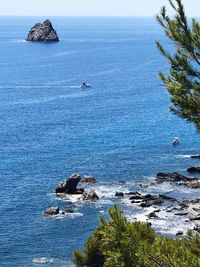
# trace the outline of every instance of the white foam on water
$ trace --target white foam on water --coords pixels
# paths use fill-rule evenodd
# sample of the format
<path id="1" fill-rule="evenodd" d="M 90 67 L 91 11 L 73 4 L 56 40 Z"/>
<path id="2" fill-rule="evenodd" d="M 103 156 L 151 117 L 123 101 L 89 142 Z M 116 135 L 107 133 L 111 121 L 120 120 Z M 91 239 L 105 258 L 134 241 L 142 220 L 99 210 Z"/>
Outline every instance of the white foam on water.
<path id="1" fill-rule="evenodd" d="M 46 97 L 42 98 L 34 99 L 18 101 L 11 101 L 6 103 L 0 103 L 1 105 L 3 104 L 3 106 L 8 106 L 25 105 L 29 105 L 40 104 L 49 102 L 53 102 L 59 100 L 65 99 L 82 98 L 86 97 L 88 95 L 82 94 L 70 94 L 68 95 L 59 95 L 50 97 Z"/>
<path id="2" fill-rule="evenodd" d="M 66 212 L 65 214 L 61 214 L 53 216 L 53 219 L 62 219 L 67 217 L 68 218 L 73 218 L 71 219 L 78 217 L 83 216 L 83 214 L 78 212 L 68 213 Z"/>
<path id="3" fill-rule="evenodd" d="M 53 259 L 52 258 L 44 257 L 39 257 L 41 258 L 36 258 L 31 261 L 36 264 L 41 264 L 52 263 L 53 261 Z"/>
<path id="4" fill-rule="evenodd" d="M 179 158 L 191 158 L 191 155 L 177 155 L 174 157 Z"/>
<path id="5" fill-rule="evenodd" d="M 8 41 L 10 43 L 26 43 L 27 41 L 23 39 L 17 39 Z"/>

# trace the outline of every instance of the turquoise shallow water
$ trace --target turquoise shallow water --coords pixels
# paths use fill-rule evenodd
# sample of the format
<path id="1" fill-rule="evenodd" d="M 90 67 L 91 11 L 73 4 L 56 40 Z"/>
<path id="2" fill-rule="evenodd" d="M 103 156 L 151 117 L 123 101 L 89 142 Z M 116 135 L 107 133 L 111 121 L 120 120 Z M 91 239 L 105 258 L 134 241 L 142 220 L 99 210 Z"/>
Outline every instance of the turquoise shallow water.
<path id="1" fill-rule="evenodd" d="M 29 28 L 35 23 L 46 18 L 0 18 L 0 91 L 1 95 L 0 102 L 0 148 L 1 152 L 0 171 L 1 186 L 0 191 L 0 228 L 1 234 L 0 259 L 2 267 L 24 267 L 35 266 L 32 260 L 39 257 L 48 257 L 53 260 L 44 266 L 70 266 L 71 251 L 75 248 L 81 248 L 85 240 L 98 223 L 98 219 L 114 201 L 113 194 L 118 189 L 116 181 L 123 178 L 133 187 L 136 182 L 142 182 L 152 178 L 157 171 L 183 171 L 195 162 L 187 158 L 183 159 L 175 156 L 199 153 L 200 139 L 193 126 L 167 113 L 169 97 L 156 75 L 159 70 L 167 71 L 167 64 L 155 48 L 155 40 L 162 40 L 169 49 L 172 49 L 152 18 L 51 18 L 60 38 L 61 42 L 53 44 L 30 43 L 23 41 Z M 44 218 L 41 213 L 50 206 L 66 207 L 69 203 L 57 199 L 53 193 L 58 182 L 73 172 L 95 176 L 99 180 L 95 190 L 106 195 L 105 199 L 94 205 L 73 204 L 77 213 L 73 216 L 50 220 Z M 174 136 L 178 136 L 182 142 L 179 146 L 173 147 L 169 143 Z M 78 87 L 84 81 L 91 83 L 93 89 L 83 90 Z"/>

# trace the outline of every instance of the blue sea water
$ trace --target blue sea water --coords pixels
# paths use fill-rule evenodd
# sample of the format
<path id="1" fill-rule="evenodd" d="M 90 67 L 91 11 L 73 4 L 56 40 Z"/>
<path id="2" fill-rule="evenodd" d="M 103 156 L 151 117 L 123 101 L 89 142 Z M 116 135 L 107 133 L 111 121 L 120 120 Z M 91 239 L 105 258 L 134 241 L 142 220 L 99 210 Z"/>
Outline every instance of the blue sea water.
<path id="1" fill-rule="evenodd" d="M 117 180 L 122 179 L 130 183 L 138 182 L 142 183 L 160 171 L 176 171 L 184 173 L 185 169 L 197 162 L 188 158 L 182 158 L 176 156 L 199 153 L 200 139 L 194 127 L 183 120 L 177 118 L 168 112 L 169 98 L 157 75 L 158 71 L 167 71 L 168 67 L 167 63 L 155 48 L 155 40 L 161 40 L 169 50 L 173 48 L 163 36 L 162 31 L 152 18 L 50 18 L 60 37 L 60 43 L 46 44 L 25 42 L 24 40 L 28 31 L 33 24 L 46 18 L 28 17 L 30 18 L 0 17 L 0 123 L 1 127 L 0 140 L 1 159 L 0 164 L 0 231 L 1 235 L 0 248 L 0 267 L 22 267 L 37 266 L 31 261 L 36 258 L 45 257 L 53 259 L 44 266 L 72 266 L 70 261 L 73 249 L 83 247 L 83 243 L 98 223 L 98 217 L 105 213 L 108 207 L 112 206 L 113 200 L 110 192 L 117 190 Z M 56 198 L 54 191 L 57 183 L 74 172 L 95 176 L 98 182 L 97 188 L 109 196 L 96 204 L 87 204 L 73 203 L 77 214 L 60 219 L 45 219 L 41 213 L 50 206 L 66 207 L 69 203 Z M 177 135 L 181 141 L 179 146 L 171 147 L 170 140 Z M 85 81 L 93 85 L 91 89 L 83 90 L 78 86 Z"/>

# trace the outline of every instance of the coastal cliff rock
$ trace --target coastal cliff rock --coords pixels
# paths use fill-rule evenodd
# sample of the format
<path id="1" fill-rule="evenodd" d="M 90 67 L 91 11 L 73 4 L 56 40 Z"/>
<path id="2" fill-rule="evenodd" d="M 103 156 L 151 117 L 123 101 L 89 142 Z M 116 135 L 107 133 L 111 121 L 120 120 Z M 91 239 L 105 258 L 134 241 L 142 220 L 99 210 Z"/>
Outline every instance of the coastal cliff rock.
<path id="1" fill-rule="evenodd" d="M 28 35 L 26 39 L 27 41 L 42 42 L 57 42 L 59 41 L 59 37 L 58 37 L 57 33 L 53 27 L 50 21 L 48 20 L 46 20 L 42 23 L 36 23 L 31 29 L 28 34 Z"/>

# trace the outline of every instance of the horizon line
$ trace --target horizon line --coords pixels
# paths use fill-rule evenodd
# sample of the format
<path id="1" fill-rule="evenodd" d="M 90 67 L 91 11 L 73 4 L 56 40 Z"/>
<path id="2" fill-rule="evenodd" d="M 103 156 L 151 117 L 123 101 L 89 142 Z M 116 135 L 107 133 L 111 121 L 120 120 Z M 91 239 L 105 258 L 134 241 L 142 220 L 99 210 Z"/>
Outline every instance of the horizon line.
<path id="1" fill-rule="evenodd" d="M 74 18 L 78 17 L 85 18 L 95 17 L 99 18 L 103 17 L 102 18 L 108 17 L 107 18 L 126 18 L 153 18 L 158 14 L 152 15 L 119 15 L 51 15 L 53 14 L 45 15 L 14 15 L 8 14 L 10 15 L 1 15 L 0 13 L 0 18 L 3 17 L 49 17 L 62 17 L 64 18 L 69 17 Z M 187 16 L 187 18 L 200 18 L 200 16 Z M 171 15 L 172 17 L 174 16 L 172 15 Z"/>

